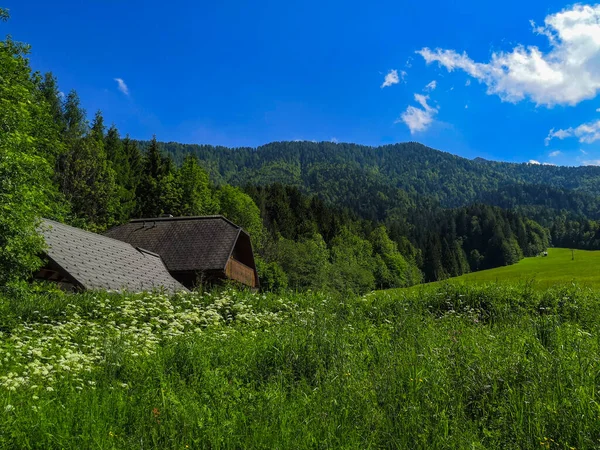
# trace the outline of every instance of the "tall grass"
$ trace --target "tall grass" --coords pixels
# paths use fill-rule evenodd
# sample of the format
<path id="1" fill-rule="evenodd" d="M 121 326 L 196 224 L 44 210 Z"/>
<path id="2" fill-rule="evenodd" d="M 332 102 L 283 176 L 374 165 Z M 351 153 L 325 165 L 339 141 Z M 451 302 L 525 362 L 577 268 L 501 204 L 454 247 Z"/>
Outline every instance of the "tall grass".
<path id="1" fill-rule="evenodd" d="M 3 299 L 5 316 L 0 341 L 0 448 L 534 448 L 579 449 L 600 447 L 600 347 L 600 309 L 597 292 L 572 286 L 537 293 L 529 285 L 479 287 L 443 285 L 431 290 L 371 294 L 358 298 L 342 298 L 319 293 L 264 295 L 229 290 L 209 295 L 193 294 L 170 297 L 160 294 L 132 295 L 29 293 L 29 301 L 12 310 L 9 299 Z M 47 367 L 49 374 L 35 374 L 31 367 Z M 52 340 L 58 333 L 60 345 Z"/>

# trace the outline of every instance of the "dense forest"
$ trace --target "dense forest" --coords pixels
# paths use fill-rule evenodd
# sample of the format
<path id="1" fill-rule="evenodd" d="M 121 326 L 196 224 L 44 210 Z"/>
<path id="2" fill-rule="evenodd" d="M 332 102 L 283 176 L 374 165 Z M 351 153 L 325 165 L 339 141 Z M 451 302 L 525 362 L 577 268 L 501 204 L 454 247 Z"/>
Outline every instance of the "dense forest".
<path id="1" fill-rule="evenodd" d="M 155 217 L 162 214 L 183 215 L 222 214 L 246 229 L 252 237 L 263 289 L 328 289 L 357 292 L 405 286 L 457 276 L 471 271 L 511 264 L 526 256 L 535 256 L 552 244 L 596 249 L 600 242 L 597 222 L 599 204 L 593 188 L 600 179 L 600 167 L 567 168 L 472 161 L 411 143 L 375 148 L 349 144 L 298 142 L 278 142 L 256 149 L 239 149 L 133 140 L 120 132 L 114 124 L 108 125 L 100 110 L 89 120 L 74 89 L 64 96 L 54 75 L 34 72 L 28 63 L 28 46 L 7 38 L 0 46 L 0 284 L 26 279 L 41 263 L 44 244 L 36 231 L 42 216 L 98 232 L 137 217 Z"/>
<path id="2" fill-rule="evenodd" d="M 551 245 L 588 249 L 600 249 L 599 225 L 597 221 L 600 217 L 600 198 L 596 190 L 600 180 L 600 166 L 568 167 L 524 163 L 520 164 L 488 161 L 480 158 L 469 160 L 413 142 L 377 147 L 371 147 L 352 144 L 301 141 L 297 142 L 276 142 L 257 148 L 230 148 L 176 143 L 159 143 L 161 150 L 178 162 L 191 153 L 196 155 L 215 183 L 230 183 L 238 186 L 263 185 L 279 182 L 294 186 L 309 194 L 317 194 L 327 203 L 348 208 L 361 217 L 369 220 L 390 222 L 402 217 L 412 217 L 424 210 L 463 207 L 477 202 L 512 210 L 540 223 L 551 231 Z M 148 142 L 139 142 L 143 149 Z"/>

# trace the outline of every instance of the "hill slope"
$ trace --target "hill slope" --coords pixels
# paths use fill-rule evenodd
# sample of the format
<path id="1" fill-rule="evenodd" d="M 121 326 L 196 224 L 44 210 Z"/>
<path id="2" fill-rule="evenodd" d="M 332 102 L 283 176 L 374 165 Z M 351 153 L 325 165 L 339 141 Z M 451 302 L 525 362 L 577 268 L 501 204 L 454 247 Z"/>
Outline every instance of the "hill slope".
<path id="1" fill-rule="evenodd" d="M 600 251 L 575 250 L 573 260 L 571 250 L 563 248 L 550 248 L 547 257 L 536 257 L 526 258 L 513 265 L 470 273 L 451 279 L 451 282 L 485 283 L 490 282 L 526 282 L 533 281 L 537 288 L 543 288 L 558 284 L 568 283 L 575 281 L 579 284 L 592 287 L 600 287 Z"/>

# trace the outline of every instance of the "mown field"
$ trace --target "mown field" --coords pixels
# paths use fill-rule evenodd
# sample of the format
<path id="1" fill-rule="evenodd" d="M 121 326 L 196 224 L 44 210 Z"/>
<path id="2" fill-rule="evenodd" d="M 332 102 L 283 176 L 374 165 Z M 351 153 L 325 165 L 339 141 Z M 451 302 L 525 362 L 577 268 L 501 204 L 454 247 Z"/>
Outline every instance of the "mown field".
<path id="1" fill-rule="evenodd" d="M 5 293 L 0 301 L 0 448 L 137 448 L 359 448 L 514 448 L 597 449 L 600 445 L 600 307 L 597 291 L 575 286 L 539 291 L 527 286 L 445 286 L 420 292 L 383 292 L 352 298 L 317 293 L 295 294 L 256 294 L 231 290 L 206 294 L 187 294 L 170 297 L 159 293 L 142 295 L 68 294 L 21 291 Z"/>
<path id="2" fill-rule="evenodd" d="M 532 283 L 537 289 L 544 289 L 551 286 L 574 282 L 580 285 L 595 288 L 600 288 L 600 251 L 575 250 L 573 254 L 570 249 L 560 248 L 549 248 L 547 257 L 536 257 L 526 258 L 513 265 L 470 273 L 441 282 L 429 283 L 436 285 L 449 282 L 456 283 L 493 283 L 497 282 L 526 283 Z"/>

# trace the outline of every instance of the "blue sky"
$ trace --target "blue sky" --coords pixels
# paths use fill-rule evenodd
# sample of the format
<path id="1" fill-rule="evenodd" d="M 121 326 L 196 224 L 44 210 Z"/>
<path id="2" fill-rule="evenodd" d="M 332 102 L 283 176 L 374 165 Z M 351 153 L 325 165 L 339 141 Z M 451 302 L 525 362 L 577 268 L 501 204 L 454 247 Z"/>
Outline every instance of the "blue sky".
<path id="1" fill-rule="evenodd" d="M 376 145 L 412 140 L 470 158 L 480 156 L 491 159 L 573 165 L 600 163 L 600 6 L 549 1 L 505 1 L 500 4 L 476 1 L 385 2 L 323 1 L 282 2 L 278 1 L 219 2 L 110 0 L 71 1 L 5 0 L 1 6 L 11 9 L 11 21 L 1 26 L 3 33 L 32 45 L 31 62 L 35 70 L 54 72 L 64 93 L 76 88 L 90 116 L 99 108 L 107 121 L 135 138 L 147 139 L 155 133 L 159 140 L 234 146 L 256 146 L 276 140 L 329 140 Z"/>

